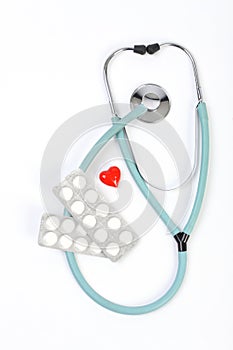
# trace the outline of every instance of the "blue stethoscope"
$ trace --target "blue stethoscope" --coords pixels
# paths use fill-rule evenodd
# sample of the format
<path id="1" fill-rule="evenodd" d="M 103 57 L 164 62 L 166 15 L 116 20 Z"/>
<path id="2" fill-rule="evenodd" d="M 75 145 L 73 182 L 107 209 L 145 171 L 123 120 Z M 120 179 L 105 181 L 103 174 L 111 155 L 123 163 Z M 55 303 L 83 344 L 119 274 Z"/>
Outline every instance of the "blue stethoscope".
<path id="1" fill-rule="evenodd" d="M 134 315 L 149 313 L 159 308 L 168 302 L 176 293 L 181 285 L 185 274 L 187 262 L 187 242 L 197 220 L 201 207 L 205 190 L 207 178 L 209 154 L 209 140 L 208 117 L 205 103 L 203 101 L 199 81 L 196 65 L 193 57 L 189 51 L 183 47 L 179 45 L 171 43 L 162 43 L 164 44 L 142 45 L 137 45 L 132 48 L 123 48 L 116 51 L 111 55 L 107 59 L 104 66 L 104 77 L 110 105 L 113 117 L 112 120 L 112 127 L 100 137 L 98 141 L 92 148 L 81 163 L 80 168 L 85 172 L 104 145 L 106 145 L 111 138 L 116 137 L 124 159 L 131 174 L 135 182 L 156 213 L 159 213 L 160 217 L 173 236 L 177 243 L 178 251 L 178 267 L 174 281 L 169 290 L 160 298 L 148 304 L 140 306 L 124 306 L 110 301 L 98 294 L 88 283 L 79 268 L 74 253 L 66 252 L 66 256 L 71 270 L 76 280 L 85 293 L 96 302 L 100 305 L 112 311 L 123 314 Z M 108 78 L 108 67 L 111 60 L 117 55 L 123 52 L 128 51 L 143 55 L 147 53 L 154 54 L 162 48 L 168 46 L 173 46 L 183 51 L 189 58 L 192 64 L 195 81 L 198 102 L 196 106 L 197 113 L 201 130 L 201 155 L 198 186 L 192 210 L 188 220 L 182 232 L 172 220 L 167 213 L 162 207 L 150 190 L 147 183 L 141 174 L 136 164 L 135 159 L 125 128 L 125 126 L 134 120 L 139 119 L 149 122 L 156 122 L 167 113 L 168 105 L 165 93 L 156 86 L 152 93 L 148 93 L 148 89 L 144 86 L 135 92 L 131 100 L 134 106 L 133 110 L 123 118 L 119 118 L 116 112 Z M 145 102 L 149 99 L 158 99 L 160 103 L 160 110 L 146 107 Z M 64 214 L 69 215 L 66 210 Z"/>

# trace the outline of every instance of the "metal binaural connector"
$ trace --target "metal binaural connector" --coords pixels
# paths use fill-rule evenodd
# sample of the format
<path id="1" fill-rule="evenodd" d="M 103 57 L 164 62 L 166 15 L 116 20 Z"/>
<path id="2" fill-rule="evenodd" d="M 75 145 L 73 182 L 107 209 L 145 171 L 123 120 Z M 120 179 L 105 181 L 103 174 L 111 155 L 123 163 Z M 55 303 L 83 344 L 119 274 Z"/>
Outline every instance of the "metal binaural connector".
<path id="1" fill-rule="evenodd" d="M 163 48 L 168 47 L 174 47 L 179 49 L 185 53 L 189 59 L 192 66 L 193 73 L 195 82 L 196 91 L 198 103 L 202 101 L 202 95 L 200 83 L 196 64 L 195 60 L 191 52 L 184 47 L 178 44 L 169 42 L 159 44 L 158 43 L 145 46 L 146 45 L 136 45 L 133 47 L 125 47 L 117 50 L 112 53 L 106 60 L 104 66 L 104 80 L 107 93 L 111 110 L 113 116 L 117 116 L 117 112 L 114 104 L 114 100 L 109 80 L 109 64 L 115 57 L 124 52 L 129 51 L 143 55 L 147 53 L 151 55 Z"/>

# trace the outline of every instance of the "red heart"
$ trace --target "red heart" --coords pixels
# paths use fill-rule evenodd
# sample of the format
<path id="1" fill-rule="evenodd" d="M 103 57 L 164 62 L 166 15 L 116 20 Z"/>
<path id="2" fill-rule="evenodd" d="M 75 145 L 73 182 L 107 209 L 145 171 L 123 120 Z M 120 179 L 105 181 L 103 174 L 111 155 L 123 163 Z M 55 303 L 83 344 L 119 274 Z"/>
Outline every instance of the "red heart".
<path id="1" fill-rule="evenodd" d="M 113 166 L 106 170 L 107 171 L 102 171 L 99 175 L 100 180 L 105 184 L 109 186 L 116 187 L 117 187 L 120 180 L 121 174 L 119 167 Z"/>

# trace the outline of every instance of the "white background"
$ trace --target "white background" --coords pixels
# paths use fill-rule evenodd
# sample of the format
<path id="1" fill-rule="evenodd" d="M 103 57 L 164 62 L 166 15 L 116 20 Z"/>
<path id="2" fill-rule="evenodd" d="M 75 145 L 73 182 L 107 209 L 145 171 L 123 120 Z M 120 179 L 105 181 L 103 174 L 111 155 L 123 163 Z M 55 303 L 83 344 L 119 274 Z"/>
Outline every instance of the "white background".
<path id="1" fill-rule="evenodd" d="M 232 184 L 233 173 L 232 158 L 233 138 L 232 97 L 232 64 L 233 60 L 232 39 L 232 9 L 230 0 L 160 1 L 109 1 L 81 2 L 68 0 L 14 1 L 1 1 L 0 12 L 0 97 L 1 125 L 0 132 L 1 154 L 1 245 L 0 264 L 1 272 L 0 295 L 0 345 L 1 349 L 118 349 L 199 349 L 233 349 L 232 327 L 233 321 L 233 279 Z M 189 245 L 188 271 L 183 286 L 175 298 L 163 308 L 151 314 L 133 317 L 114 314 L 93 303 L 81 290 L 72 277 L 62 253 L 37 247 L 37 236 L 40 217 L 43 211 L 39 187 L 40 162 L 46 145 L 53 131 L 69 117 L 84 109 L 106 102 L 101 68 L 107 55 L 119 47 L 141 43 L 158 42 L 173 41 L 185 45 L 194 53 L 197 60 L 205 98 L 208 104 L 211 133 L 211 159 L 208 186 L 203 210 Z M 80 263 L 97 289 L 113 299 L 122 302 L 143 303 L 159 295 L 172 278 L 173 269 L 166 275 L 167 265 L 175 258 L 171 241 L 167 238 L 161 242 L 162 246 L 148 246 L 150 250 L 120 262 L 118 266 L 83 258 Z M 124 76 L 115 83 L 125 86 L 132 81 Z M 109 278 L 118 282 L 108 284 Z"/>

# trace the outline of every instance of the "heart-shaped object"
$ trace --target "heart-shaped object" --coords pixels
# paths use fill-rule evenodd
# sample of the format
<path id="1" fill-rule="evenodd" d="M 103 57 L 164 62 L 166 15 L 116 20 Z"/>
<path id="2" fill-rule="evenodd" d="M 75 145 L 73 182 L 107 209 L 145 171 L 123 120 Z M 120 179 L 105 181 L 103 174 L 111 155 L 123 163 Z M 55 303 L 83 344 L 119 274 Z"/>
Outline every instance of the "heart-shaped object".
<path id="1" fill-rule="evenodd" d="M 105 184 L 109 186 L 116 187 L 118 187 L 118 184 L 120 180 L 121 174 L 121 172 L 119 168 L 115 166 L 113 166 L 108 169 L 109 170 L 103 171 L 99 174 L 99 179 Z"/>

